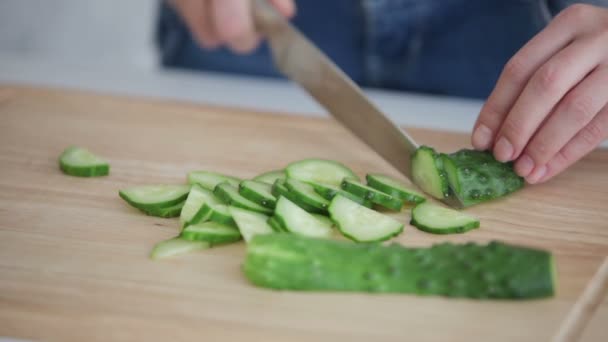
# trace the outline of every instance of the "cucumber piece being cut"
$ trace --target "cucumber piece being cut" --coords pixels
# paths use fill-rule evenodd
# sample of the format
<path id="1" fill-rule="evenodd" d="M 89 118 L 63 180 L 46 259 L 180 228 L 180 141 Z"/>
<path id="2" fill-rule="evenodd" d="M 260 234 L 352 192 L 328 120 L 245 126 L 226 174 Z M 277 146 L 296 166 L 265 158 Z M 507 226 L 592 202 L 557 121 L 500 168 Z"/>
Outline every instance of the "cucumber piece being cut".
<path id="1" fill-rule="evenodd" d="M 119 191 L 119 195 L 128 203 L 137 208 L 145 211 L 151 208 L 168 207 L 172 206 L 184 201 L 187 197 L 190 190 L 190 185 L 147 185 L 143 186 L 132 187 Z"/>
<path id="2" fill-rule="evenodd" d="M 244 240 L 248 243 L 255 235 L 262 234 L 268 234 L 274 232 L 273 228 L 268 223 L 269 217 L 265 215 L 240 208 L 231 206 L 229 209 Z"/>
<path id="3" fill-rule="evenodd" d="M 184 206 L 185 202 L 181 202 L 174 205 L 167 207 L 153 207 L 141 209 L 139 210 L 143 211 L 146 215 L 164 218 L 171 218 L 180 216 L 181 213 Z"/>
<path id="4" fill-rule="evenodd" d="M 266 183 L 270 185 L 273 185 L 277 179 L 282 179 L 284 180 L 286 178 L 285 173 L 283 170 L 274 170 L 272 171 L 266 172 L 259 175 L 253 178 L 254 182 L 255 181 Z"/>
<path id="5" fill-rule="evenodd" d="M 425 192 L 436 198 L 441 200 L 449 196 L 449 184 L 443 166 L 442 160 L 433 148 L 426 146 L 421 146 L 416 151 L 412 157 L 412 181 Z"/>
<path id="6" fill-rule="evenodd" d="M 198 184 L 207 190 L 214 191 L 215 187 L 220 183 L 227 182 L 234 187 L 238 187 L 241 181 L 239 178 L 234 177 L 214 172 L 206 171 L 193 171 L 188 174 L 188 184 Z"/>
<path id="7" fill-rule="evenodd" d="M 354 172 L 344 165 L 335 161 L 319 159 L 306 159 L 295 162 L 289 164 L 285 170 L 288 177 L 305 182 L 313 182 L 332 185 L 339 186 L 344 178 L 349 178 L 358 179 Z"/>
<path id="8" fill-rule="evenodd" d="M 170 239 L 157 243 L 152 250 L 150 254 L 150 259 L 162 259 L 193 252 L 207 249 L 211 246 L 208 242 L 200 241 L 189 241 L 176 237 L 171 239 Z"/>
<path id="9" fill-rule="evenodd" d="M 443 154 L 441 156 L 444 168 L 449 182 L 454 193 L 461 201 L 465 207 L 488 201 L 505 196 L 520 189 L 524 186 L 524 179 L 518 176 L 513 169 L 513 163 L 503 163 L 496 160 L 491 152 L 464 149 L 449 155 Z"/>
<path id="10" fill-rule="evenodd" d="M 272 185 L 265 183 L 251 180 L 247 180 L 240 183 L 239 188 L 239 193 L 244 197 L 262 206 L 273 210 L 276 205 L 276 199 L 272 192 Z"/>
<path id="11" fill-rule="evenodd" d="M 309 183 L 314 189 L 317 193 L 327 200 L 330 201 L 337 195 L 339 194 L 352 200 L 360 204 L 370 208 L 373 206 L 372 202 L 362 197 L 357 196 L 348 192 L 347 192 L 340 188 L 332 185 L 322 184 L 321 183 L 309 182 Z"/>
<path id="12" fill-rule="evenodd" d="M 182 210 L 181 209 L 180 221 L 182 228 L 190 224 L 194 224 L 206 220 L 203 214 L 203 207 L 205 203 L 222 204 L 211 191 L 203 188 L 197 184 L 192 185 L 192 186 Z"/>
<path id="13" fill-rule="evenodd" d="M 424 195 L 411 189 L 403 182 L 388 176 L 380 174 L 368 174 L 366 177 L 367 185 L 372 188 L 373 188 L 397 198 L 401 199 L 402 201 L 414 204 L 418 204 L 427 200 Z"/>
<path id="14" fill-rule="evenodd" d="M 257 212 L 265 214 L 271 214 L 272 210 L 264 207 L 254 202 L 247 199 L 238 193 L 238 188 L 233 186 L 228 183 L 221 183 L 216 186 L 214 190 L 214 194 L 221 200 L 228 205 L 230 205 Z"/>
<path id="15" fill-rule="evenodd" d="M 276 216 L 272 216 L 268 219 L 268 223 L 270 227 L 274 230 L 274 232 L 280 233 L 283 232 L 287 232 L 287 230 L 277 218 Z"/>
<path id="16" fill-rule="evenodd" d="M 330 237 L 332 232 L 331 226 L 324 225 L 322 222 L 300 207 L 284 197 L 279 197 L 275 211 L 275 216 L 280 223 L 284 227 L 290 232 L 297 234 L 315 237 Z"/>
<path id="17" fill-rule="evenodd" d="M 242 237 L 239 231 L 236 227 L 226 225 L 215 222 L 208 221 L 187 226 L 181 231 L 181 238 L 186 240 L 195 241 L 203 241 L 208 243 L 212 246 L 215 245 L 231 243 L 241 240 Z"/>
<path id="18" fill-rule="evenodd" d="M 281 196 L 286 198 L 300 207 L 306 211 L 312 213 L 327 212 L 325 211 L 320 211 L 315 207 L 310 205 L 305 202 L 300 201 L 300 199 L 296 196 L 294 192 L 290 191 L 285 185 L 285 180 L 277 179 L 274 184 L 272 188 L 272 193 L 275 197 L 279 198 Z"/>
<path id="19" fill-rule="evenodd" d="M 330 217 L 336 224 L 341 233 L 348 238 L 357 242 L 374 242 L 387 240 L 401 233 L 404 229 L 404 225 L 398 221 L 392 218 L 365 207 L 345 197 L 338 195 L 332 201 L 329 208 Z"/>
<path id="20" fill-rule="evenodd" d="M 61 170 L 68 175 L 80 177 L 95 177 L 108 175 L 110 167 L 107 161 L 97 156 L 88 150 L 87 149 L 75 146 L 70 146 L 62 152 L 59 158 L 59 165 Z"/>
<path id="21" fill-rule="evenodd" d="M 297 203 L 305 203 L 309 207 L 313 207 L 315 210 L 315 212 L 323 213 L 327 213 L 327 208 L 329 205 L 329 201 L 324 198 L 317 193 L 311 185 L 304 183 L 294 179 L 288 178 L 285 182 L 286 187 L 293 195 L 297 199 Z"/>
<path id="22" fill-rule="evenodd" d="M 397 211 L 401 210 L 403 203 L 401 199 L 394 197 L 388 194 L 365 185 L 353 180 L 349 179 L 344 179 L 342 183 L 342 189 L 359 197 L 362 197 L 369 200 L 373 203 L 377 204 L 389 209 Z"/>
<path id="23" fill-rule="evenodd" d="M 480 226 L 480 221 L 476 218 L 459 211 L 443 207 L 430 203 L 422 203 L 412 209 L 411 219 L 410 223 L 421 230 L 431 233 L 438 234 L 462 233 Z"/>
<path id="24" fill-rule="evenodd" d="M 307 291 L 348 291 L 386 293 L 398 293 L 481 299 L 528 299 L 554 296 L 555 287 L 555 269 L 552 255 L 546 251 L 509 245 L 497 242 L 481 245 L 473 243 L 461 244 L 445 243 L 423 248 L 408 248 L 397 245 L 385 246 L 378 244 L 353 244 L 347 242 L 308 238 L 290 234 L 257 235 L 248 245 L 246 259 L 242 268 L 246 277 L 255 285 L 273 289 Z"/>

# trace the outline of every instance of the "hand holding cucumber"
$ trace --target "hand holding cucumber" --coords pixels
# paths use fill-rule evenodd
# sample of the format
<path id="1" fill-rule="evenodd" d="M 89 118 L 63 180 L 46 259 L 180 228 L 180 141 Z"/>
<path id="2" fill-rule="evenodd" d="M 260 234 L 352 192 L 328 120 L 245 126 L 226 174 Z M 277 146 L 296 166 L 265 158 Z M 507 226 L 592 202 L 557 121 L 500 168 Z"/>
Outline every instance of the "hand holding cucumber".
<path id="1" fill-rule="evenodd" d="M 529 183 L 544 182 L 562 171 L 588 153 L 608 137 L 608 25 L 608 9 L 579 4 L 570 7 L 559 14 L 547 27 L 531 40 L 508 62 L 501 75 L 494 90 L 483 107 L 476 123 L 472 139 L 474 147 L 481 150 L 491 149 L 497 159 L 504 162 L 515 161 L 515 171 Z"/>

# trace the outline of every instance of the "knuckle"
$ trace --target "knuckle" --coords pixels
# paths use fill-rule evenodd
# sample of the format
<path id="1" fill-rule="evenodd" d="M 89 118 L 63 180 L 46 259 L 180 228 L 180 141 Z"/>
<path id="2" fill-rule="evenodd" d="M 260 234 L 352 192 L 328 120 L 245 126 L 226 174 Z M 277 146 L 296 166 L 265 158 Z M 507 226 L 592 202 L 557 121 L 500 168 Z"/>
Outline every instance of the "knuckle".
<path id="1" fill-rule="evenodd" d="M 523 57 L 519 55 L 515 55 L 507 62 L 504 68 L 504 73 L 505 77 L 513 81 L 523 81 L 526 77 L 526 65 Z"/>
<path id="2" fill-rule="evenodd" d="M 593 147 L 601 142 L 604 136 L 604 131 L 600 125 L 594 122 L 590 122 L 580 133 L 580 137 L 585 144 L 590 147 Z"/>
<path id="3" fill-rule="evenodd" d="M 551 93 L 555 91 L 558 87 L 558 83 L 561 76 L 560 68 L 556 67 L 556 63 L 549 62 L 538 71 L 531 81 L 534 88 L 538 93 L 542 94 Z"/>
<path id="4" fill-rule="evenodd" d="M 558 18 L 566 23 L 571 24 L 578 24 L 584 20 L 588 20 L 589 16 L 594 14 L 595 11 L 593 6 L 587 4 L 579 3 L 571 5 L 562 11 L 558 16 Z"/>
<path id="5" fill-rule="evenodd" d="M 593 104 L 594 102 L 592 97 L 588 95 L 579 95 L 577 96 L 571 96 L 567 97 L 564 101 L 564 110 L 566 114 L 570 116 L 579 127 L 584 127 L 594 115 L 593 108 Z"/>
<path id="6" fill-rule="evenodd" d="M 543 164 L 547 161 L 550 156 L 550 148 L 551 144 L 550 144 L 543 138 L 535 138 L 529 146 L 527 147 L 526 152 L 537 164 Z"/>
<path id="7" fill-rule="evenodd" d="M 503 123 L 502 131 L 503 135 L 507 136 L 512 143 L 516 144 L 522 138 L 525 131 L 525 126 L 523 121 L 519 119 L 509 118 Z"/>

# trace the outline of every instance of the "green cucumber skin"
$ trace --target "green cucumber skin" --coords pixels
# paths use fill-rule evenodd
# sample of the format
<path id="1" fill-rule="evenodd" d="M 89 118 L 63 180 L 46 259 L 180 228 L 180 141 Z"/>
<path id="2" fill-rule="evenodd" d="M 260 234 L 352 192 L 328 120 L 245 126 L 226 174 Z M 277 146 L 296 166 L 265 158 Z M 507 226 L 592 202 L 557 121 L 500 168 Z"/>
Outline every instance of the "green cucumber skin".
<path id="1" fill-rule="evenodd" d="M 109 175 L 110 169 L 109 164 L 105 164 L 87 167 L 79 167 L 71 166 L 67 165 L 60 161 L 60 168 L 62 172 L 68 175 L 78 177 L 96 177 L 105 176 Z"/>
<path id="2" fill-rule="evenodd" d="M 341 186 L 343 190 L 350 193 L 355 195 L 355 196 L 364 198 L 370 200 L 371 202 L 392 210 L 400 211 L 403 206 L 403 201 L 397 198 L 390 195 L 377 190 L 366 186 L 357 182 L 346 179 L 342 182 Z"/>
<path id="3" fill-rule="evenodd" d="M 247 187 L 247 182 L 256 182 L 258 181 L 244 181 L 239 184 L 239 193 L 244 197 L 264 207 L 272 210 L 276 205 L 276 197 L 268 197 L 261 195 L 257 192 L 253 191 Z M 266 183 L 258 182 L 269 187 L 270 192 L 272 187 Z"/>
<path id="4" fill-rule="evenodd" d="M 150 259 L 155 260 L 159 260 L 199 251 L 207 249 L 210 247 L 210 243 L 199 241 L 190 241 L 182 239 L 178 237 L 175 237 L 170 239 L 162 241 L 156 244 L 153 248 L 149 256 Z"/>
<path id="5" fill-rule="evenodd" d="M 352 200 L 366 207 L 370 208 L 374 205 L 372 202 L 366 199 L 345 191 L 343 189 L 329 185 L 318 183 L 312 182 L 308 183 L 313 187 L 316 192 L 327 200 L 330 201 L 337 195 L 339 194 Z"/>
<path id="6" fill-rule="evenodd" d="M 233 186 L 228 183 L 219 183 L 213 191 L 217 198 L 229 205 L 264 214 L 271 214 L 272 210 L 264 207 L 248 200 L 238 193 L 238 188 Z M 237 195 L 243 199 L 251 203 L 251 205 L 244 204 L 242 200 L 233 198 L 233 197 Z M 232 187 L 235 193 L 234 195 L 228 191 L 227 187 Z"/>
<path id="7" fill-rule="evenodd" d="M 296 204 L 302 203 L 309 208 L 313 208 L 313 211 L 319 213 L 323 214 L 327 214 L 327 208 L 329 205 L 329 201 L 322 196 L 317 193 L 312 186 L 306 183 L 293 179 L 288 179 L 284 182 L 285 186 L 289 192 L 293 194 L 293 196 L 297 198 Z M 300 193 L 298 186 L 306 187 L 310 189 L 317 197 L 318 195 L 318 200 L 312 198 L 308 196 L 304 193 Z"/>
<path id="8" fill-rule="evenodd" d="M 165 218 L 170 218 L 179 217 L 182 209 L 185 203 L 184 201 L 169 207 L 159 207 L 155 208 L 139 209 L 147 215 L 156 217 Z"/>
<path id="9" fill-rule="evenodd" d="M 421 196 L 414 193 L 407 192 L 394 188 L 383 183 L 379 181 L 375 178 L 373 174 L 367 174 L 366 177 L 366 181 L 368 186 L 375 189 L 388 194 L 392 196 L 400 199 L 405 202 L 412 204 L 419 204 L 425 202 L 426 198 Z"/>
<path id="10" fill-rule="evenodd" d="M 453 191 L 466 207 L 500 198 L 512 193 L 520 189 L 524 186 L 525 182 L 523 178 L 517 175 L 513 169 L 513 163 L 503 163 L 496 160 L 490 151 L 479 151 L 467 149 L 463 149 L 449 155 L 443 154 L 441 156 L 445 171 Z"/>
<path id="11" fill-rule="evenodd" d="M 439 154 L 431 147 L 427 146 L 420 146 L 412 156 L 411 158 L 412 162 L 412 166 L 413 181 L 423 190 L 427 193 L 440 200 L 448 197 L 451 195 L 447 175 L 443 167 L 443 163 L 441 158 Z M 427 153 L 431 155 L 433 159 L 435 170 L 436 171 L 440 181 L 440 187 L 439 191 L 441 195 L 437 194 L 433 194 L 429 189 L 425 189 L 415 177 L 416 173 L 415 170 L 418 166 L 418 156 L 422 153 Z"/>
<path id="12" fill-rule="evenodd" d="M 437 228 L 428 226 L 421 223 L 415 220 L 412 215 L 412 217 L 410 220 L 410 224 L 416 227 L 420 230 L 430 233 L 443 235 L 448 234 L 453 234 L 464 233 L 473 229 L 480 228 L 480 221 L 472 222 L 465 225 L 457 226 L 449 228 Z"/>
<path id="13" fill-rule="evenodd" d="M 211 206 L 210 207 L 207 203 L 202 206 L 201 212 L 201 219 L 197 222 L 191 222 L 191 224 L 200 223 L 200 222 L 209 221 L 231 226 L 236 227 L 236 223 L 231 215 L 222 213 L 216 210 Z"/>
<path id="14" fill-rule="evenodd" d="M 143 204 L 132 201 L 126 193 L 129 189 L 119 190 L 119 196 L 129 204 L 134 207 L 143 211 L 155 210 L 159 208 L 165 208 L 173 206 L 185 201 L 189 193 L 189 191 L 178 197 L 177 197 L 170 201 L 165 202 L 161 205 L 155 204 Z"/>
<path id="15" fill-rule="evenodd" d="M 247 254 L 243 269 L 245 275 L 254 285 L 273 289 L 307 291 L 350 291 L 380 293 L 399 293 L 482 299 L 530 299 L 554 296 L 554 269 L 552 255 L 545 251 L 508 245 L 497 242 L 481 245 L 471 243 L 458 245 L 446 243 L 424 248 L 408 248 L 397 245 L 383 246 L 379 244 L 361 244 L 310 238 L 289 234 L 256 235 L 247 246 Z"/>
<path id="16" fill-rule="evenodd" d="M 275 232 L 279 233 L 283 232 L 287 232 L 287 231 L 280 221 L 278 219 L 276 216 L 273 216 L 269 218 L 268 223 Z"/>
<path id="17" fill-rule="evenodd" d="M 184 229 L 181 233 L 180 238 L 190 241 L 199 241 L 206 242 L 213 246 L 232 243 L 240 241 L 242 237 L 237 228 L 234 228 L 234 234 L 214 234 L 211 232 L 205 232 L 203 233 L 195 231 L 192 228 L 196 226 L 189 226 Z"/>
<path id="18" fill-rule="evenodd" d="M 284 170 L 275 170 L 271 171 L 265 172 L 254 177 L 253 180 L 256 181 L 262 182 L 271 185 L 273 185 L 276 180 L 279 179 L 283 179 L 283 181 L 286 177 Z"/>
<path id="19" fill-rule="evenodd" d="M 294 203 L 306 211 L 312 213 L 322 214 L 326 214 L 328 212 L 325 210 L 320 210 L 317 208 L 299 200 L 299 198 L 285 186 L 285 180 L 278 180 L 273 184 L 272 193 L 277 199 L 282 196 Z"/>

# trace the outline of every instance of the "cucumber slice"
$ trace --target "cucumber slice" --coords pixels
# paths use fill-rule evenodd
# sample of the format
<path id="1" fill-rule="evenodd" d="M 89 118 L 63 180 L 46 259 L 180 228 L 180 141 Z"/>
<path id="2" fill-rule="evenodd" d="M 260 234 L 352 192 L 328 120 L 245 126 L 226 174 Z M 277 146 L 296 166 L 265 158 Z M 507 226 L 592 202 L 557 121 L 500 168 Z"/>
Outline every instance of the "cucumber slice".
<path id="1" fill-rule="evenodd" d="M 317 193 L 327 200 L 330 201 L 337 195 L 339 194 L 369 208 L 373 206 L 372 202 L 366 199 L 347 192 L 340 188 L 332 185 L 322 184 L 321 183 L 309 182 L 309 183 L 314 189 Z"/>
<path id="2" fill-rule="evenodd" d="M 385 193 L 350 179 L 345 179 L 342 183 L 342 189 L 359 197 L 362 197 L 369 200 L 373 203 L 377 204 L 389 209 L 397 211 L 401 210 L 403 203 L 402 199 L 397 198 Z"/>
<path id="3" fill-rule="evenodd" d="M 286 178 L 285 173 L 283 170 L 274 170 L 272 171 L 266 172 L 259 175 L 253 178 L 254 181 L 257 181 L 269 184 L 269 185 L 273 185 L 277 179 L 282 179 L 284 180 Z"/>
<path id="4" fill-rule="evenodd" d="M 91 177 L 104 176 L 109 174 L 109 164 L 103 159 L 97 156 L 88 150 L 77 146 L 70 146 L 62 152 L 59 158 L 59 165 L 61 170 L 68 175 L 82 177 Z"/>
<path id="5" fill-rule="evenodd" d="M 171 218 L 180 216 L 181 213 L 184 206 L 185 202 L 181 202 L 169 207 L 153 207 L 141 209 L 144 213 L 150 216 L 165 218 Z"/>
<path id="6" fill-rule="evenodd" d="M 268 234 L 274 232 L 273 228 L 268 224 L 269 217 L 265 215 L 240 208 L 231 206 L 229 209 L 234 219 L 241 234 L 246 242 L 249 242 L 255 235 L 262 234 Z"/>
<path id="7" fill-rule="evenodd" d="M 139 209 L 146 210 L 146 209 L 162 207 L 169 207 L 184 201 L 187 197 L 190 190 L 190 185 L 146 185 L 144 186 L 132 187 L 119 191 L 119 196 L 125 200 L 126 202 Z"/>
<path id="8" fill-rule="evenodd" d="M 215 187 L 220 183 L 227 182 L 234 187 L 238 187 L 241 180 L 238 178 L 221 174 L 220 173 L 205 171 L 193 171 L 188 174 L 188 184 L 198 184 L 207 190 L 214 191 Z"/>
<path id="9" fill-rule="evenodd" d="M 316 213 L 321 212 L 316 208 L 306 203 L 301 201 L 298 197 L 285 186 L 285 180 L 278 179 L 274 184 L 272 190 L 273 195 L 278 198 L 281 196 L 286 198 L 300 207 L 306 211 L 312 213 Z"/>
<path id="10" fill-rule="evenodd" d="M 324 198 L 317 193 L 311 185 L 307 184 L 291 178 L 287 178 L 285 183 L 286 188 L 296 197 L 298 203 L 305 203 L 306 205 L 315 209 L 315 212 L 323 213 L 327 213 L 327 208 L 329 205 L 329 201 Z"/>
<path id="11" fill-rule="evenodd" d="M 288 178 L 292 178 L 304 182 L 313 182 L 339 186 L 344 178 L 349 178 L 358 179 L 354 172 L 344 165 L 335 161 L 319 159 L 305 159 L 289 164 L 285 170 Z"/>
<path id="12" fill-rule="evenodd" d="M 524 186 L 524 179 L 518 176 L 513 169 L 513 163 L 502 163 L 496 160 L 491 152 L 464 149 L 449 155 L 442 154 L 441 157 L 448 180 L 455 194 L 461 201 L 465 207 L 488 201 L 505 196 L 516 191 Z"/>
<path id="13" fill-rule="evenodd" d="M 181 233 L 181 238 L 185 240 L 194 241 L 203 241 L 208 243 L 212 246 L 215 245 L 231 243 L 241 240 L 242 237 L 239 231 L 236 227 L 226 225 L 215 222 L 208 221 L 185 227 Z"/>
<path id="14" fill-rule="evenodd" d="M 184 227 L 190 224 L 194 224 L 207 219 L 203 214 L 203 207 L 205 203 L 211 203 L 216 205 L 221 203 L 210 190 L 202 188 L 199 184 L 194 184 L 192 187 L 181 212 L 180 219 L 181 226 Z"/>
<path id="15" fill-rule="evenodd" d="M 426 201 L 424 195 L 411 189 L 403 182 L 388 176 L 380 174 L 366 174 L 367 185 L 370 187 L 378 190 L 409 203 L 418 204 Z"/>
<path id="16" fill-rule="evenodd" d="M 228 183 L 221 183 L 216 186 L 214 190 L 214 194 L 226 204 L 261 213 L 266 214 L 272 213 L 272 210 L 264 207 L 254 202 L 247 199 L 238 193 L 238 188 L 233 186 Z"/>
<path id="17" fill-rule="evenodd" d="M 320 220 L 319 220 L 303 209 L 284 197 L 280 197 L 276 205 L 275 216 L 282 226 L 286 228 L 288 232 L 314 237 L 330 237 L 332 232 L 331 226 L 323 225 Z"/>
<path id="18" fill-rule="evenodd" d="M 555 295 L 554 259 L 548 251 L 521 247 L 495 242 L 483 245 L 473 243 L 461 244 L 445 243 L 423 248 L 404 247 L 397 244 L 386 246 L 379 244 L 355 244 L 348 242 L 308 238 L 290 234 L 257 235 L 247 246 L 247 255 L 242 269 L 246 277 L 255 285 L 271 289 L 309 291 L 350 291 L 380 293 L 397 293 L 483 299 L 525 299 L 549 297 Z"/>
<path id="19" fill-rule="evenodd" d="M 387 240 L 400 234 L 404 230 L 404 225 L 392 218 L 365 207 L 345 197 L 338 195 L 332 201 L 329 208 L 330 217 L 336 224 L 341 233 L 346 237 L 357 242 L 374 242 Z"/>
<path id="20" fill-rule="evenodd" d="M 201 212 L 201 220 L 198 222 L 205 221 L 210 221 L 222 224 L 231 226 L 236 227 L 236 224 L 231 214 L 227 205 L 221 204 L 217 204 L 212 202 L 208 202 L 203 205 Z"/>
<path id="21" fill-rule="evenodd" d="M 268 221 L 269 226 L 274 230 L 274 232 L 280 233 L 283 232 L 287 232 L 287 230 L 277 218 L 276 216 L 271 216 Z"/>
<path id="22" fill-rule="evenodd" d="M 412 157 L 412 180 L 417 185 L 425 192 L 438 199 L 443 199 L 449 196 L 449 187 L 447 178 L 440 158 L 433 148 L 426 146 L 420 146 Z"/>
<path id="23" fill-rule="evenodd" d="M 442 234 L 461 233 L 480 227 L 480 221 L 474 217 L 463 213 L 459 211 L 443 207 L 430 203 L 422 203 L 413 208 L 410 223 L 423 231 L 436 234 Z"/>
<path id="24" fill-rule="evenodd" d="M 155 245 L 150 254 L 150 258 L 157 260 L 184 254 L 209 248 L 210 246 L 209 242 L 199 241 L 192 241 L 184 240 L 178 237 L 176 237 L 158 243 Z"/>
<path id="25" fill-rule="evenodd" d="M 312 214 L 313 218 L 314 217 L 321 222 L 322 225 L 333 227 L 336 224 L 327 216 L 326 216 L 318 214 Z"/>
<path id="26" fill-rule="evenodd" d="M 247 180 L 240 183 L 239 188 L 239 193 L 244 197 L 262 206 L 273 210 L 276 205 L 276 198 L 272 194 L 272 186 L 266 183 L 255 181 Z"/>

